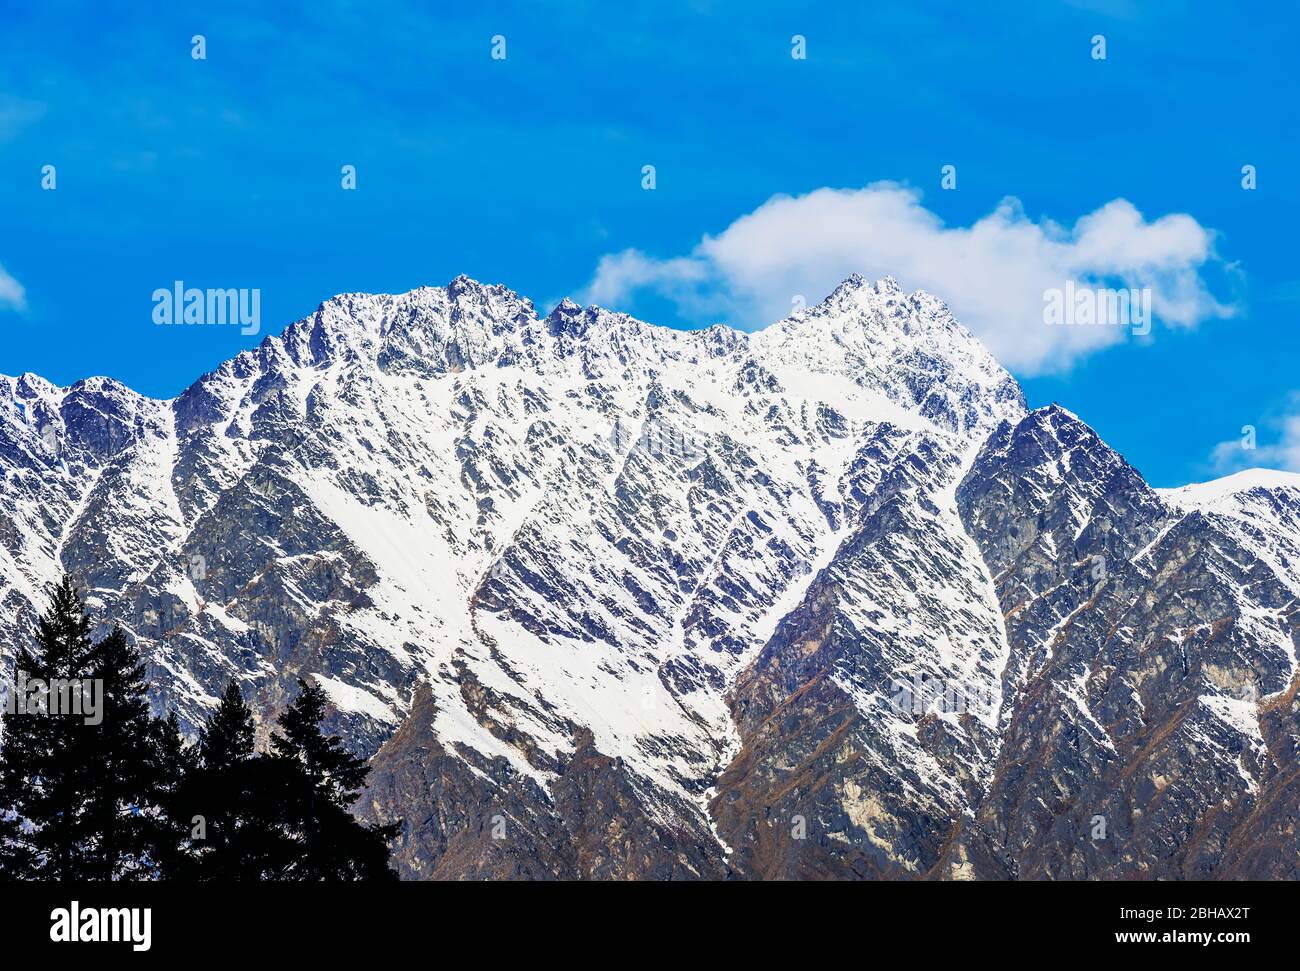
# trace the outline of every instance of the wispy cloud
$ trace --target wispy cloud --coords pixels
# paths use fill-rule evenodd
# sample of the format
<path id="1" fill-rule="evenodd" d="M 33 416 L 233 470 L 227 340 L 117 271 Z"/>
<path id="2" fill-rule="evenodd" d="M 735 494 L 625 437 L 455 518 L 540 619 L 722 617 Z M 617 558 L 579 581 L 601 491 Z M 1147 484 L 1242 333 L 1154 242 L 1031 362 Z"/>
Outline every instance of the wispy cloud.
<path id="1" fill-rule="evenodd" d="M 1217 474 L 1227 474 L 1255 467 L 1272 468 L 1300 472 L 1300 392 L 1290 395 L 1285 413 L 1264 422 L 1265 429 L 1273 440 L 1260 445 L 1257 439 L 1259 431 L 1253 426 L 1245 426 L 1240 437 L 1227 440 L 1216 445 L 1211 455 L 1211 465 Z"/>
<path id="2" fill-rule="evenodd" d="M 1008 198 L 971 226 L 950 226 L 922 204 L 919 190 L 883 181 L 858 189 L 819 189 L 802 196 L 775 196 L 716 235 L 705 236 L 689 254 L 660 258 L 632 248 L 602 257 L 583 296 L 594 303 L 618 304 L 645 290 L 675 302 L 680 312 L 704 322 L 720 316 L 740 326 L 758 327 L 789 314 L 795 296 L 817 301 L 853 271 L 870 277 L 892 275 L 905 287 L 926 289 L 943 299 L 1007 366 L 1028 374 L 1065 369 L 1080 356 L 1126 339 L 1123 327 L 1051 326 L 1044 323 L 1044 291 L 1063 287 L 1065 282 L 1151 289 L 1155 317 L 1166 326 L 1191 327 L 1206 319 L 1231 316 L 1233 308 L 1214 298 L 1202 274 L 1214 262 L 1214 234 L 1187 214 L 1171 214 L 1149 221 L 1129 202 L 1119 198 L 1079 218 L 1072 227 L 1027 217 L 1018 199 Z"/>
<path id="3" fill-rule="evenodd" d="M 7 307 L 17 310 L 25 309 L 26 304 L 24 287 L 0 265 L 0 308 Z"/>

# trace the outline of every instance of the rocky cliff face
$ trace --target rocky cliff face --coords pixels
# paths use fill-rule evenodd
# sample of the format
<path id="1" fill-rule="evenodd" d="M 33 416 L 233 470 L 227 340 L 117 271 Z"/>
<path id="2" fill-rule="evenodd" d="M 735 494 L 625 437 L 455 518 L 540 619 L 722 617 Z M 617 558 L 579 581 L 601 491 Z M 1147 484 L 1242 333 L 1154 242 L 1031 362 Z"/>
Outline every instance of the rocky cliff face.
<path id="1" fill-rule="evenodd" d="M 1028 413 L 1016 383 L 934 297 L 852 277 L 822 303 L 753 335 L 718 327 L 681 333 L 566 300 L 544 318 L 514 292 L 464 279 L 399 295 L 345 295 L 201 379 L 173 402 L 151 401 L 100 378 L 60 390 L 30 375 L 0 379 L 0 608 L 6 660 L 44 602 L 44 585 L 66 568 L 83 584 L 96 617 L 120 620 L 148 658 L 156 703 L 199 725 L 227 679 L 240 681 L 268 726 L 304 675 L 330 694 L 335 728 L 374 759 L 367 815 L 406 820 L 395 856 L 408 878 L 1033 877 L 1288 875 L 1295 869 L 1295 627 L 1300 555 L 1300 486 L 1278 474 L 1159 494 L 1076 418 L 1057 408 Z"/>
<path id="2" fill-rule="evenodd" d="M 1012 649 L 1002 688 L 1020 700 L 1004 717 L 1003 742 L 992 781 L 973 820 L 966 821 L 945 856 L 944 867 L 1019 878 L 1148 877 L 1213 877 L 1221 873 L 1226 842 L 1253 811 L 1270 777 L 1290 759 L 1266 741 L 1260 715 L 1291 692 L 1295 671 L 1296 567 L 1284 558 L 1268 563 L 1223 516 L 1201 511 L 1194 500 L 1178 506 L 1148 488 L 1135 471 L 1072 415 L 1052 407 L 994 434 L 957 492 L 963 518 L 993 571 Z"/>

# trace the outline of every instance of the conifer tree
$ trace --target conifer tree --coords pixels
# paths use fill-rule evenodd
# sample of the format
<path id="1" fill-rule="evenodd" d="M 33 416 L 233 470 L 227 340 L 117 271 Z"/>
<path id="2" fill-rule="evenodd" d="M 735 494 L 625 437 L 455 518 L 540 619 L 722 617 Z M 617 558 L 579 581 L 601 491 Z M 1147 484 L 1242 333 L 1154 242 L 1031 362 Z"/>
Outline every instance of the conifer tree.
<path id="1" fill-rule="evenodd" d="M 396 877 L 388 864 L 388 846 L 399 826 L 368 826 L 355 819 L 349 809 L 359 796 L 369 770 L 367 764 L 321 730 L 326 698 L 319 687 L 300 682 L 301 695 L 280 718 L 281 732 L 272 736 L 272 754 L 254 753 L 254 717 L 235 683 L 227 686 L 198 743 L 199 764 L 184 785 L 177 815 L 203 819 L 203 838 L 191 840 L 191 849 L 173 870 L 178 876 L 208 881 L 285 880 L 300 881 L 390 879 Z"/>
<path id="2" fill-rule="evenodd" d="M 385 825 L 360 823 L 350 811 L 364 787 L 370 769 L 366 762 L 347 750 L 337 736 L 326 736 L 321 728 L 327 699 L 321 687 L 299 679 L 300 696 L 278 719 L 282 733 L 272 734 L 274 761 L 290 770 L 283 781 L 286 804 L 291 824 L 297 822 L 300 855 L 281 875 L 288 880 L 380 880 L 397 878 L 389 863 L 389 844 L 400 832 L 400 823 Z"/>
<path id="3" fill-rule="evenodd" d="M 235 682 L 228 683 L 218 707 L 202 730 L 197 748 L 198 764 L 185 781 L 173 813 L 191 825 L 187 850 L 171 869 L 177 877 L 209 881 L 274 880 L 300 856 L 295 830 L 285 821 L 289 805 L 300 800 L 285 801 L 285 791 L 295 779 L 289 768 L 254 752 L 254 717 Z"/>
<path id="4" fill-rule="evenodd" d="M 89 638 L 90 624 L 69 576 L 53 592 L 50 609 L 38 622 L 38 651 L 20 650 L 9 690 L 15 693 L 14 714 L 6 714 L 0 750 L 0 874 L 9 878 L 105 880 L 158 877 L 160 861 L 166 854 L 167 827 L 162 803 L 184 770 L 178 726 L 152 717 L 145 696 L 144 669 L 135 650 L 118 627 L 95 645 Z"/>
<path id="5" fill-rule="evenodd" d="M 57 683 L 59 679 L 89 678 L 91 671 L 90 627 L 70 578 L 65 577 L 53 594 L 50 610 L 38 620 L 37 651 L 21 647 L 6 686 L 7 701 L 0 747 L 0 873 L 11 879 L 72 878 L 82 874 L 82 850 L 89 833 L 78 811 L 83 800 L 89 767 L 84 718 L 47 712 L 48 698 L 40 696 L 40 687 Z"/>
<path id="6" fill-rule="evenodd" d="M 211 770 L 226 769 L 254 757 L 254 718 L 236 682 L 232 680 L 228 684 L 223 693 L 217 710 L 209 720 L 201 734 L 199 744 L 199 756 L 204 767 Z"/>
<path id="7" fill-rule="evenodd" d="M 369 772 L 366 762 L 346 749 L 338 736 L 325 736 L 321 728 L 327 700 L 324 691 L 319 685 L 298 679 L 300 695 L 278 720 L 282 733 L 272 734 L 272 748 L 277 755 L 295 761 L 306 774 L 314 787 L 323 797 L 344 808 L 351 806 L 359 796 Z"/>
<path id="8" fill-rule="evenodd" d="M 395 879 L 387 847 L 401 827 L 361 824 L 350 811 L 364 787 L 370 767 L 322 729 L 327 698 L 319 686 L 299 682 L 301 695 L 281 717 L 270 755 L 255 753 L 254 718 L 235 683 L 228 685 L 195 746 L 186 746 L 174 713 L 164 720 L 152 716 L 146 697 L 145 668 L 120 627 L 92 645 L 89 624 L 70 578 L 63 578 L 38 626 L 38 650 L 20 650 L 9 691 L 15 695 L 14 714 L 6 715 L 0 740 L 0 878 L 90 880 L 166 878 L 216 880 L 346 880 Z M 94 711 L 50 710 L 55 695 L 48 695 L 46 707 L 26 707 L 30 684 L 53 684 L 60 680 L 93 685 Z"/>
<path id="9" fill-rule="evenodd" d="M 93 648 L 91 677 L 102 684 L 103 722 L 87 735 L 89 754 L 99 768 L 99 774 L 84 796 L 86 818 L 93 828 L 87 848 L 88 878 L 106 880 L 155 876 L 160 854 L 158 843 L 164 832 L 161 805 L 181 768 L 168 760 L 179 756 L 179 733 L 168 731 L 168 721 L 153 717 L 146 695 L 145 666 L 121 629 L 116 627 Z"/>
<path id="10" fill-rule="evenodd" d="M 186 788 L 198 770 L 197 746 L 186 744 L 176 714 L 172 710 L 166 719 L 153 719 L 153 727 L 162 769 L 158 790 L 159 812 L 149 817 L 149 840 L 154 849 L 154 858 L 160 879 L 184 878 L 186 871 L 185 865 L 191 857 L 191 816 L 185 812 L 182 802 Z"/>

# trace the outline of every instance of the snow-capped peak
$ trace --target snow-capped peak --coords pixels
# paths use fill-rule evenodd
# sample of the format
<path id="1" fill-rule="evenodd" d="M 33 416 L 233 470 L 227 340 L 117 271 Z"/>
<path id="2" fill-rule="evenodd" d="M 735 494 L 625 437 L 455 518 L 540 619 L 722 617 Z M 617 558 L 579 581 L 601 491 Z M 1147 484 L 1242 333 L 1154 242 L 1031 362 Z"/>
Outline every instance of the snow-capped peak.
<path id="1" fill-rule="evenodd" d="M 752 344 L 758 356 L 786 375 L 793 368 L 884 390 L 891 399 L 920 407 L 922 414 L 942 427 L 961 432 L 976 428 L 989 429 L 1002 420 L 1018 420 L 1025 412 L 1024 397 L 1017 383 L 970 331 L 960 324 L 942 301 L 923 291 L 905 294 L 891 276 L 870 285 L 858 274 L 845 279 L 823 302 L 799 311 L 753 336 Z"/>
<path id="2" fill-rule="evenodd" d="M 756 873 L 754 827 L 805 817 L 820 861 L 862 877 L 863 846 L 894 875 L 939 873 L 951 841 L 1043 832 L 1020 814 L 1079 794 L 1058 854 L 993 845 L 962 856 L 998 870 L 1001 860 L 1082 859 L 1077 835 L 1116 792 L 1158 823 L 1170 805 L 1205 799 L 1148 835 L 1144 859 L 1158 865 L 1242 772 L 1236 805 L 1265 783 L 1255 710 L 1229 691 L 1245 679 L 1274 695 L 1295 681 L 1294 600 L 1300 592 L 1300 476 L 1258 472 L 1191 489 L 1231 498 L 1231 507 L 1178 517 L 1081 421 L 1057 405 L 1028 414 L 1017 384 L 935 296 L 850 276 L 823 302 L 753 334 L 721 326 L 683 332 L 565 299 L 542 320 L 527 297 L 465 277 L 401 294 L 343 294 L 161 403 L 102 378 L 59 389 L 33 375 L 0 379 L 0 661 L 31 632 L 48 583 L 66 569 L 87 589 L 94 616 L 120 622 L 148 661 L 154 702 L 195 730 L 234 677 L 268 725 L 304 675 L 326 690 L 337 731 L 376 761 L 368 809 L 408 821 L 406 872 L 430 876 L 450 833 L 470 839 L 495 812 L 562 851 L 599 807 L 623 875 Z M 974 710 L 897 704 L 896 678 L 929 678 L 979 703 Z M 1173 804 L 1148 785 L 1171 765 L 1159 751 L 1129 774 L 1127 756 L 1175 739 L 1192 726 Z M 949 831 L 990 806 L 994 825 Z M 449 867 L 474 855 L 461 841 Z"/>
<path id="3" fill-rule="evenodd" d="M 1262 468 L 1251 468 L 1212 480 L 1174 488 L 1156 490 L 1174 505 L 1187 508 L 1211 508 L 1225 500 L 1258 490 L 1268 491 L 1285 490 L 1300 492 L 1300 473 Z"/>

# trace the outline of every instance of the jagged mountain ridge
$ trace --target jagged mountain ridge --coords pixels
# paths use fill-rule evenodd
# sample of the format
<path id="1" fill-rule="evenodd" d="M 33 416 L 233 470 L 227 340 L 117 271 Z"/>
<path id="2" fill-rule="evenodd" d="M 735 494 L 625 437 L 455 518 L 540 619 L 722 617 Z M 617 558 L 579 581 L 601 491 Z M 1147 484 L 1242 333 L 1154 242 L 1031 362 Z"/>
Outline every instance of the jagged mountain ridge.
<path id="1" fill-rule="evenodd" d="M 1027 411 L 1016 383 L 934 297 L 852 277 L 823 302 L 753 335 L 720 327 L 678 332 L 565 300 L 543 319 L 525 297 L 466 279 L 401 295 L 346 294 L 207 375 L 172 402 L 150 401 L 102 378 L 58 390 L 31 376 L 2 380 L 5 530 L 0 550 L 0 620 L 16 637 L 42 602 L 41 585 L 66 567 L 89 589 L 92 610 L 121 620 L 148 657 L 157 703 L 198 724 L 227 678 L 239 679 L 268 724 L 300 674 L 315 676 L 329 692 L 339 730 L 377 759 L 368 813 L 408 819 L 397 855 L 407 876 L 1008 875 L 1007 857 L 1024 850 L 980 829 L 991 794 L 1004 800 L 1003 750 L 1044 679 L 1041 639 L 1076 605 L 1051 594 L 1064 555 L 1108 555 L 1197 516 L 1130 480 L 1136 539 L 1116 540 L 1128 528 L 1049 534 L 1053 549 L 1003 564 L 998 553 L 1021 519 L 970 500 L 976 480 L 992 495 L 1024 473 L 1026 446 L 1047 413 L 1080 442 L 1082 476 L 1054 475 L 1023 491 L 1012 513 L 1059 493 L 1051 515 L 1068 519 L 1123 463 L 1071 415 Z M 898 705 L 896 684 L 921 678 L 991 702 L 959 713 Z M 1268 638 L 1281 634 L 1249 614 L 1241 655 L 1265 660 L 1270 698 L 1294 672 Z M 1279 518 L 1260 568 L 1293 582 L 1294 519 Z M 1203 514 L 1216 543 L 1246 541 L 1223 516 Z M 1274 610 L 1276 590 L 1249 609 Z"/>

